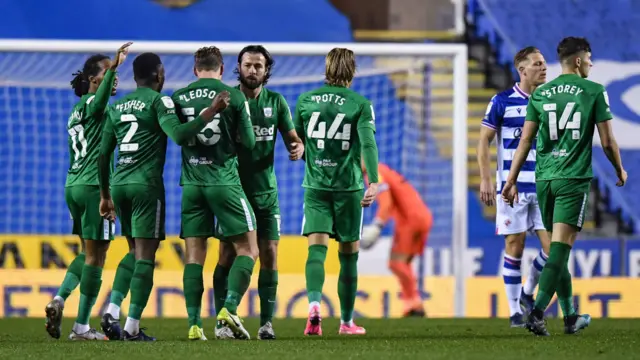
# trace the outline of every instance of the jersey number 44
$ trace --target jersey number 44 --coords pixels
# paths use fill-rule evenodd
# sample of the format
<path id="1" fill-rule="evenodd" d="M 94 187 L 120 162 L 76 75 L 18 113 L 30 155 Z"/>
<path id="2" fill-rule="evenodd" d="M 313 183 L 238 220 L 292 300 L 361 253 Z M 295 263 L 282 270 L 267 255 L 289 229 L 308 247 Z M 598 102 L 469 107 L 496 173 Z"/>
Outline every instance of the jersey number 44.
<path id="1" fill-rule="evenodd" d="M 325 149 L 325 140 L 342 140 L 341 146 L 344 151 L 349 150 L 350 146 L 351 124 L 342 124 L 345 114 L 343 113 L 338 113 L 330 125 L 328 132 L 326 130 L 326 122 L 320 120 L 321 112 L 313 112 L 310 119 L 307 130 L 307 137 L 313 139 L 317 139 L 317 149 Z"/>

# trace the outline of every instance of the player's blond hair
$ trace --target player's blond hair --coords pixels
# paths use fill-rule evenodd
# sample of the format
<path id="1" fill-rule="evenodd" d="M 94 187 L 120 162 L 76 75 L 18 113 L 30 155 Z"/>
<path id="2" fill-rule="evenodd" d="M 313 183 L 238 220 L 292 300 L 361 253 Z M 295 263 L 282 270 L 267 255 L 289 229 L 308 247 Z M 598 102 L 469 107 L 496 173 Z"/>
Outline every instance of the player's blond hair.
<path id="1" fill-rule="evenodd" d="M 541 51 L 537 48 L 533 46 L 528 46 L 518 51 L 514 57 L 513 63 L 517 70 L 518 68 L 519 70 L 519 64 L 523 62 L 528 60 L 529 55 L 537 53 L 541 53 Z"/>
<path id="2" fill-rule="evenodd" d="M 334 48 L 327 54 L 325 62 L 325 82 L 329 85 L 349 87 L 355 75 L 356 67 L 355 57 L 354 52 L 346 48 Z"/>

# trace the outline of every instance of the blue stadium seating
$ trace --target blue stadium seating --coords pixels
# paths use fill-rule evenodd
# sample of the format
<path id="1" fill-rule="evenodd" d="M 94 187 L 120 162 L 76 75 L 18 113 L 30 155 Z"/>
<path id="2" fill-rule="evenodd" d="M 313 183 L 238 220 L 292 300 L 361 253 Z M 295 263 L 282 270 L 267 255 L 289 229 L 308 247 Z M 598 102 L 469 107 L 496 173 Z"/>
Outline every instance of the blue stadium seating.
<path id="1" fill-rule="evenodd" d="M 23 0 L 2 2 L 3 17 L 0 26 L 0 35 L 5 38 L 91 39 L 222 41 L 240 41 L 263 42 L 269 41 L 344 42 L 352 41 L 349 21 L 326 0 L 239 0 L 235 1 L 209 0 L 194 1 L 194 5 L 181 9 L 168 9 L 151 0 L 111 0 L 106 3 L 98 1 L 70 0 L 56 1 Z"/>
<path id="2" fill-rule="evenodd" d="M 609 60 L 615 62 L 600 68 L 600 75 L 596 81 L 607 79 L 616 79 L 617 70 L 615 64 L 624 65 L 637 65 L 640 60 L 640 49 L 636 44 L 636 40 L 640 34 L 640 3 L 632 0 L 620 0 L 579 2 L 571 0 L 557 0 L 553 1 L 537 0 L 506 1 L 500 0 L 470 0 L 468 10 L 476 25 L 477 35 L 484 36 L 497 48 L 499 59 L 502 63 L 509 63 L 517 49 L 531 45 L 540 48 L 549 63 L 557 63 L 555 57 L 557 44 L 564 36 L 582 36 L 588 38 L 592 46 L 594 63 L 593 73 L 598 73 L 598 61 Z M 633 223 L 636 231 L 640 230 L 640 209 L 634 205 L 640 202 L 637 179 L 640 174 L 640 149 L 636 146 L 626 147 L 622 146 L 622 158 L 629 174 L 630 183 L 623 188 L 615 188 L 615 176 L 607 159 L 598 146 L 594 150 L 594 173 L 600 181 L 601 190 L 607 189 L 611 194 L 609 201 L 610 210 L 621 210 L 624 219 Z M 638 108 L 624 103 L 623 94 L 640 83 L 640 65 L 637 70 L 626 71 L 621 77 L 629 82 L 623 92 L 609 89 L 609 95 L 614 116 L 636 125 L 640 125 L 640 115 Z M 640 129 L 630 132 L 616 132 L 617 136 L 629 139 L 640 136 Z"/>

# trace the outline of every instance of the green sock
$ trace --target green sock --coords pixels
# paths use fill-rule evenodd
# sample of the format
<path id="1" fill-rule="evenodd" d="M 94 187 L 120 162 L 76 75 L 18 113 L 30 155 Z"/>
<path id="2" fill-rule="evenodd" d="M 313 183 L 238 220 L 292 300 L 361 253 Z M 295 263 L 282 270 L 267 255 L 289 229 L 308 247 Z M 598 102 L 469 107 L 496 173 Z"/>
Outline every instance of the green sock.
<path id="1" fill-rule="evenodd" d="M 63 281 L 56 295 L 61 297 L 65 300 L 69 297 L 71 293 L 79 284 L 81 280 L 84 265 L 85 261 L 85 252 L 79 253 L 69 265 Z"/>
<path id="2" fill-rule="evenodd" d="M 155 264 L 153 260 L 136 260 L 135 267 L 131 283 L 131 301 L 129 309 L 128 317 L 136 320 L 140 320 L 143 311 L 147 304 L 153 285 L 153 279 Z"/>
<path id="3" fill-rule="evenodd" d="M 339 253 L 340 269 L 338 284 L 338 293 L 340 301 L 341 313 L 341 320 L 344 322 L 349 322 L 352 320 L 354 308 L 357 289 L 358 275 L 357 266 L 358 252 L 349 254 Z"/>
<path id="4" fill-rule="evenodd" d="M 575 314 L 573 299 L 571 274 L 569 273 L 568 266 L 565 266 L 557 285 L 556 292 L 560 306 L 565 317 Z"/>
<path id="5" fill-rule="evenodd" d="M 202 296 L 204 292 L 203 277 L 203 266 L 198 264 L 186 264 L 183 273 L 183 284 L 184 294 L 187 310 L 189 327 L 196 325 L 202 328 L 201 311 Z"/>
<path id="6" fill-rule="evenodd" d="M 213 277 L 214 299 L 214 303 L 216 314 L 224 307 L 224 303 L 226 298 L 228 287 L 228 279 L 230 268 L 225 267 L 219 264 L 217 264 L 214 271 Z"/>
<path id="7" fill-rule="evenodd" d="M 306 289 L 309 303 L 314 302 L 321 302 L 322 292 L 325 277 L 325 271 L 324 267 L 327 251 L 327 246 L 321 245 L 311 245 L 308 249 L 308 256 L 305 267 Z"/>
<path id="8" fill-rule="evenodd" d="M 567 265 L 568 259 L 570 254 L 571 248 L 568 244 L 557 242 L 552 242 L 550 248 L 550 253 L 546 264 L 540 276 L 539 289 L 535 301 L 535 309 L 544 312 L 548 306 L 555 292 L 560 278 L 564 269 Z"/>
<path id="9" fill-rule="evenodd" d="M 83 268 L 80 286 L 80 299 L 78 313 L 76 320 L 76 323 L 83 325 L 88 325 L 92 309 L 98 296 L 102 282 L 102 276 L 103 268 L 85 264 Z"/>
<path id="10" fill-rule="evenodd" d="M 237 307 L 249 286 L 251 281 L 251 276 L 255 262 L 251 257 L 245 256 L 237 256 L 230 270 L 228 278 L 228 292 L 223 306 L 232 314 L 236 315 Z"/>
<path id="11" fill-rule="evenodd" d="M 272 321 L 275 306 L 278 281 L 278 271 L 269 269 L 261 269 L 259 273 L 258 284 L 258 292 L 260 299 L 260 321 L 261 327 L 267 323 Z"/>
<path id="12" fill-rule="evenodd" d="M 136 259 L 134 253 L 127 253 L 122 259 L 118 265 L 113 283 L 110 299 L 110 303 L 114 304 L 120 307 L 130 288 L 131 281 L 134 271 Z"/>

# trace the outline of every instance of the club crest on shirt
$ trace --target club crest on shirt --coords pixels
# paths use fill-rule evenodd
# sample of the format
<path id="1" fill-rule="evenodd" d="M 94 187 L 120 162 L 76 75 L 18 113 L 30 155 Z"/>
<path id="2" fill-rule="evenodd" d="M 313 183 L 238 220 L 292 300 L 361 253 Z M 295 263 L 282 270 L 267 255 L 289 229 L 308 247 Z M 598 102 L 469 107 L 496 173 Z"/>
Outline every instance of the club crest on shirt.
<path id="1" fill-rule="evenodd" d="M 268 107 L 270 108 L 265 108 L 263 109 L 264 115 L 267 118 L 271 118 L 272 116 L 272 108 Z"/>
<path id="2" fill-rule="evenodd" d="M 155 2 L 165 7 L 172 8 L 184 8 L 190 6 L 199 1 L 200 0 L 152 0 Z"/>

